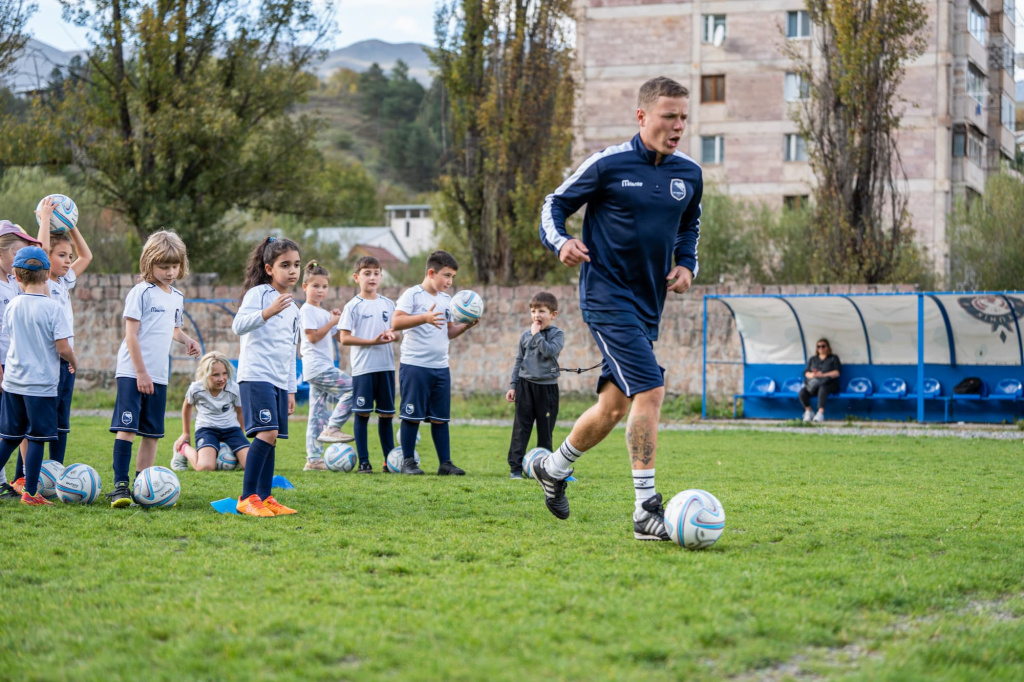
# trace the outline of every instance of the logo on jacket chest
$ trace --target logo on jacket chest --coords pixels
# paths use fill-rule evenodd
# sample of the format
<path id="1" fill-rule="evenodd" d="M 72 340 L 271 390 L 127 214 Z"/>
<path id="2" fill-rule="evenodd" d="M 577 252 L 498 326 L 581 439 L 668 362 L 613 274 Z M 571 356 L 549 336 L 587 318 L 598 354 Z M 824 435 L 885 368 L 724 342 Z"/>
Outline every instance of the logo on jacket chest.
<path id="1" fill-rule="evenodd" d="M 621 187 L 643 187 L 643 182 L 633 181 L 625 179 L 621 181 Z"/>
<path id="2" fill-rule="evenodd" d="M 672 197 L 678 201 L 680 201 L 686 198 L 687 192 L 685 182 L 681 179 L 673 178 L 670 182 L 670 193 Z"/>

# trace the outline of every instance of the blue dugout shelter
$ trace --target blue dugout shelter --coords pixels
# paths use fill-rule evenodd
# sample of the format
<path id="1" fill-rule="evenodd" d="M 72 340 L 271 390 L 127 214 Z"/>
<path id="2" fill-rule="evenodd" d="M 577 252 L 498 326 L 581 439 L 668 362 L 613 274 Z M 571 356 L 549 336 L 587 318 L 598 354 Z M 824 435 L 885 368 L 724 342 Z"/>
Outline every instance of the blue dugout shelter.
<path id="1" fill-rule="evenodd" d="M 808 357 L 814 354 L 817 339 L 825 337 L 842 363 L 839 394 L 831 396 L 825 416 L 832 420 L 850 415 L 869 419 L 998 422 L 1020 419 L 1024 410 L 1024 344 L 1021 337 L 1021 319 L 1024 315 L 1024 292 L 1009 292 L 763 295 L 708 295 L 704 297 L 704 347 L 703 364 L 705 419 L 708 364 L 743 364 L 743 390 L 734 396 L 734 405 L 742 399 L 744 417 L 785 419 L 801 414 L 796 393 L 803 384 L 803 372 Z M 707 360 L 707 306 L 723 304 L 734 317 L 741 344 L 742 360 Z M 979 394 L 954 394 L 954 386 L 970 376 L 982 380 Z"/>

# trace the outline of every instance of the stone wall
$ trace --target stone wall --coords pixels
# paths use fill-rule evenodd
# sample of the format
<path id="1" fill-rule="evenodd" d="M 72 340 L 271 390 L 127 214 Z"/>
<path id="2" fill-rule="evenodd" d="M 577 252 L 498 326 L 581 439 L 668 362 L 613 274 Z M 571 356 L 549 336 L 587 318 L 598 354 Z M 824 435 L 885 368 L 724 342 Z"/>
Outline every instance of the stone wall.
<path id="1" fill-rule="evenodd" d="M 453 390 L 464 393 L 481 392 L 489 393 L 506 391 L 519 336 L 529 325 L 529 300 L 543 286 L 477 287 L 487 306 L 481 325 L 451 343 Z M 670 295 L 664 311 L 660 337 L 655 350 L 666 371 L 667 390 L 671 395 L 698 395 L 702 392 L 701 377 L 704 294 L 853 293 L 912 291 L 913 287 L 833 286 L 694 286 L 685 296 Z M 80 362 L 79 389 L 94 387 L 112 388 L 117 351 L 123 338 L 123 300 L 135 282 L 134 276 L 85 274 L 73 291 L 76 320 L 75 343 Z M 546 287 L 559 299 L 560 309 L 556 325 L 564 331 L 566 344 L 560 359 L 562 367 L 588 367 L 602 360 L 597 347 L 581 319 L 576 286 Z M 186 332 L 203 342 L 206 351 L 219 350 L 231 357 L 238 357 L 238 338 L 231 330 L 231 315 L 218 304 L 186 302 Z M 740 362 L 741 352 L 733 318 L 723 304 L 711 302 L 708 307 L 708 360 Z M 223 305 L 233 312 L 242 287 L 220 285 L 216 275 L 199 273 L 189 277 L 178 285 L 188 299 L 232 299 Z M 717 397 L 730 395 L 740 388 L 743 370 L 740 364 L 709 364 L 708 392 Z M 559 383 L 563 392 L 593 391 L 600 369 L 583 374 L 565 373 Z M 185 357 L 181 345 L 172 347 L 172 372 L 183 380 L 194 371 L 194 361 Z M 348 287 L 333 287 L 323 307 L 342 307 L 355 292 Z M 402 290 L 388 287 L 381 292 L 394 300 Z M 342 353 L 347 365 L 348 349 Z"/>

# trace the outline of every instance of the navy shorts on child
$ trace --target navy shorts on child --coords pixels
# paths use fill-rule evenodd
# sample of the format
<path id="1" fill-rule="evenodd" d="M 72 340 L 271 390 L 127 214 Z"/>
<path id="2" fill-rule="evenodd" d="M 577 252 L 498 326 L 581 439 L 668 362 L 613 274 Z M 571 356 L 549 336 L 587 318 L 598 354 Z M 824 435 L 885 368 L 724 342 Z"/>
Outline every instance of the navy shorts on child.
<path id="1" fill-rule="evenodd" d="M 143 394 L 138 390 L 137 379 L 133 377 L 117 377 L 116 403 L 109 432 L 134 432 L 146 438 L 164 438 L 164 417 L 166 406 L 166 385 L 153 383 L 154 393 L 149 395 Z"/>
<path id="2" fill-rule="evenodd" d="M 268 382 L 258 381 L 243 381 L 238 383 L 241 396 L 245 435 L 251 439 L 258 432 L 276 430 L 280 439 L 288 439 L 288 391 L 277 387 Z"/>
<path id="3" fill-rule="evenodd" d="M 0 400 L 0 438 L 16 440 L 25 439 L 32 441 L 57 441 L 57 397 L 20 395 L 9 391 L 4 391 Z"/>
<path id="4" fill-rule="evenodd" d="M 395 413 L 395 371 L 374 372 L 353 376 L 353 411 L 357 414 L 369 414 L 375 411 L 379 414 L 386 415 L 391 415 Z"/>
<path id="5" fill-rule="evenodd" d="M 430 420 L 447 422 L 450 418 L 450 400 L 451 388 L 450 371 L 448 367 L 438 368 L 429 368 L 412 365 L 401 365 L 399 374 L 402 401 L 400 417 L 407 420 L 416 421 Z"/>
<path id="6" fill-rule="evenodd" d="M 207 447 L 219 448 L 221 444 L 227 444 L 233 453 L 250 446 L 241 428 L 236 426 L 231 428 L 200 427 L 195 430 L 196 450 Z"/>
<path id="7" fill-rule="evenodd" d="M 58 389 L 58 402 L 57 425 L 59 432 L 67 433 L 70 432 L 70 419 L 72 398 L 76 375 L 70 372 L 70 364 L 61 358 L 60 367 L 60 381 Z"/>

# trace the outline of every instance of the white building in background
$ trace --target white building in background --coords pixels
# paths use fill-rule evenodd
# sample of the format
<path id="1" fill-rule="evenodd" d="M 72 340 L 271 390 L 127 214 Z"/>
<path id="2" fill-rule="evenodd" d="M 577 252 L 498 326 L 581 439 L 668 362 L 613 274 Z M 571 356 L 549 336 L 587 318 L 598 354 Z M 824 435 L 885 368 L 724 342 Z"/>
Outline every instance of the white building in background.
<path id="1" fill-rule="evenodd" d="M 368 246 L 383 249 L 393 255 L 400 263 L 407 263 L 410 257 L 395 233 L 390 227 L 381 226 L 379 227 L 329 227 L 312 229 L 307 233 L 307 237 L 315 234 L 319 244 L 328 245 L 337 245 L 340 255 L 345 258 L 356 246 Z"/>
<path id="2" fill-rule="evenodd" d="M 435 224 L 431 214 L 431 206 L 427 204 L 412 204 L 408 205 L 385 205 L 386 216 L 385 220 L 406 253 L 411 256 L 427 251 L 436 249 Z"/>

